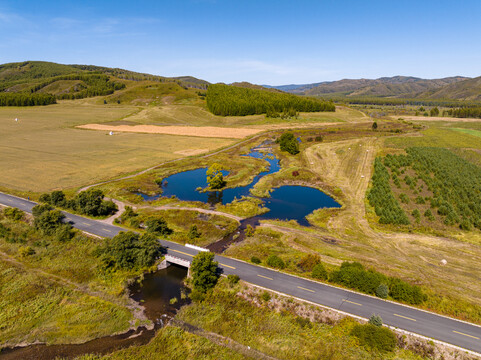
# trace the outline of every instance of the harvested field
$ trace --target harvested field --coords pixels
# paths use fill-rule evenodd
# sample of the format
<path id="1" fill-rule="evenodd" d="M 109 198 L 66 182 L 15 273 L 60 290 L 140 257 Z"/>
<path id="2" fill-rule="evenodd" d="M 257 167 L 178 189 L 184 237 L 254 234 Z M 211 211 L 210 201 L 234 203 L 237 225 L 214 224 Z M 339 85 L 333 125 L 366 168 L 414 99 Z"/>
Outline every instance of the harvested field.
<path id="1" fill-rule="evenodd" d="M 140 125 L 131 126 L 127 125 L 120 125 L 116 126 L 99 124 L 86 124 L 76 127 L 83 129 L 106 131 L 123 132 L 158 134 L 175 135 L 220 138 L 232 138 L 239 139 L 256 134 L 262 131 L 261 129 L 235 128 L 213 127 L 173 126 Z"/>

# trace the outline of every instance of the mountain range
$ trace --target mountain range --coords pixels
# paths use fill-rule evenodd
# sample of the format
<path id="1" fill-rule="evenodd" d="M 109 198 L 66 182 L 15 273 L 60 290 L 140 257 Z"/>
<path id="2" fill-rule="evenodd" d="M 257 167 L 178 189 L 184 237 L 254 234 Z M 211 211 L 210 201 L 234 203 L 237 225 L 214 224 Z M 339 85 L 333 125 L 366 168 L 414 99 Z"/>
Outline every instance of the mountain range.
<path id="1" fill-rule="evenodd" d="M 376 79 L 346 79 L 335 81 L 330 81 L 308 84 L 297 85 L 293 84 L 289 85 L 275 86 L 264 85 L 265 87 L 272 88 L 296 94 L 314 96 L 336 96 L 359 97 L 384 97 L 407 98 L 440 99 L 467 100 L 474 101 L 481 100 L 481 77 L 471 78 L 456 76 L 437 79 L 424 79 L 415 77 L 403 76 L 395 76 L 393 77 L 384 77 Z"/>

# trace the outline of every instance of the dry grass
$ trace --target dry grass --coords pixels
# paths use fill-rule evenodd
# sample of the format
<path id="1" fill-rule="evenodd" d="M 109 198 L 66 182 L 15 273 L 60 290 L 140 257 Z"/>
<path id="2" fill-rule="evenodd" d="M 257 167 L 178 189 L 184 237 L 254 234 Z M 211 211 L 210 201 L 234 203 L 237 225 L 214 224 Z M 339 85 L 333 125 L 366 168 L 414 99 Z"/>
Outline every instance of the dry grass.
<path id="1" fill-rule="evenodd" d="M 94 105 L 88 102 L 69 102 L 44 107 L 0 108 L 0 125 L 2 129 L 0 136 L 0 147 L 2 155 L 0 159 L 0 186 L 23 191 L 41 192 L 59 188 L 72 188 L 149 167 L 167 160 L 184 156 L 178 151 L 192 151 L 196 149 L 212 150 L 230 144 L 231 140 L 223 139 L 147 134 L 123 133 L 111 137 L 101 132 L 76 129 L 75 126 L 95 121 L 99 123 L 118 120 L 137 111 L 137 107 L 117 105 Z M 14 118 L 20 119 L 15 123 Z"/>
<path id="2" fill-rule="evenodd" d="M 77 126 L 77 128 L 93 130 L 108 131 L 120 132 L 137 133 L 157 134 L 176 135 L 199 137 L 224 138 L 228 138 L 241 139 L 248 136 L 257 134 L 262 131 L 258 129 L 236 128 L 228 128 L 207 126 L 203 127 L 183 126 L 167 126 L 145 125 L 137 125 L 133 126 L 125 125 L 118 125 L 116 126 L 100 124 L 88 124 Z"/>

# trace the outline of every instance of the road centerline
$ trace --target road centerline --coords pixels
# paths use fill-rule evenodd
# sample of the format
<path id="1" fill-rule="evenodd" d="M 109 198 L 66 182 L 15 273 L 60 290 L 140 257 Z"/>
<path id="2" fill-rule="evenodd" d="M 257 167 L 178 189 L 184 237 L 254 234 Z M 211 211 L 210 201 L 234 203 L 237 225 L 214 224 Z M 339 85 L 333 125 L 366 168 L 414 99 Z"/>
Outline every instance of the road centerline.
<path id="1" fill-rule="evenodd" d="M 417 321 L 417 320 L 412 318 L 397 314 L 392 314 L 397 317 L 398 317 L 412 321 Z"/>
<path id="2" fill-rule="evenodd" d="M 297 286 L 297 288 L 307 291 L 314 293 L 315 293 L 315 291 L 310 289 L 305 288 L 300 286 Z"/>
<path id="3" fill-rule="evenodd" d="M 173 249 L 169 249 L 169 251 L 173 251 L 179 253 L 192 257 L 193 257 L 193 255 L 177 250 Z"/>
<path id="4" fill-rule="evenodd" d="M 347 300 L 348 299 L 345 299 L 342 301 L 352 304 L 359 306 L 362 306 L 362 304 Z"/>
<path id="5" fill-rule="evenodd" d="M 274 279 L 266 276 L 265 276 L 257 274 L 257 276 L 270 280 L 272 280 Z"/>
<path id="6" fill-rule="evenodd" d="M 467 334 L 453 330 L 454 333 L 462 335 L 468 337 L 479 340 L 481 339 L 478 337 Z"/>

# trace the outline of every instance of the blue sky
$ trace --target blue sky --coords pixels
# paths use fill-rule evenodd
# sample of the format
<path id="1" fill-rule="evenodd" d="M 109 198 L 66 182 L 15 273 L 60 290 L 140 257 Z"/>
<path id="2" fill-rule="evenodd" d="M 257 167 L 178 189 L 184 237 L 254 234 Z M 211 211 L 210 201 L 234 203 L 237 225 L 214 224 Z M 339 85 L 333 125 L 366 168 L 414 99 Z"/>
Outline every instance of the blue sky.
<path id="1" fill-rule="evenodd" d="M 404 75 L 432 78 L 459 75 L 475 77 L 481 75 L 481 1 L 422 1 L 403 0 L 399 1 L 288 0 L 226 0 L 88 1 L 21 1 L 0 0 L 0 63 L 28 60 L 41 60 L 62 63 L 90 64 L 121 68 L 167 76 L 191 75 L 213 82 L 247 81 L 259 84 L 274 84 L 307 83 L 350 78 L 375 78 L 383 76 Z"/>

